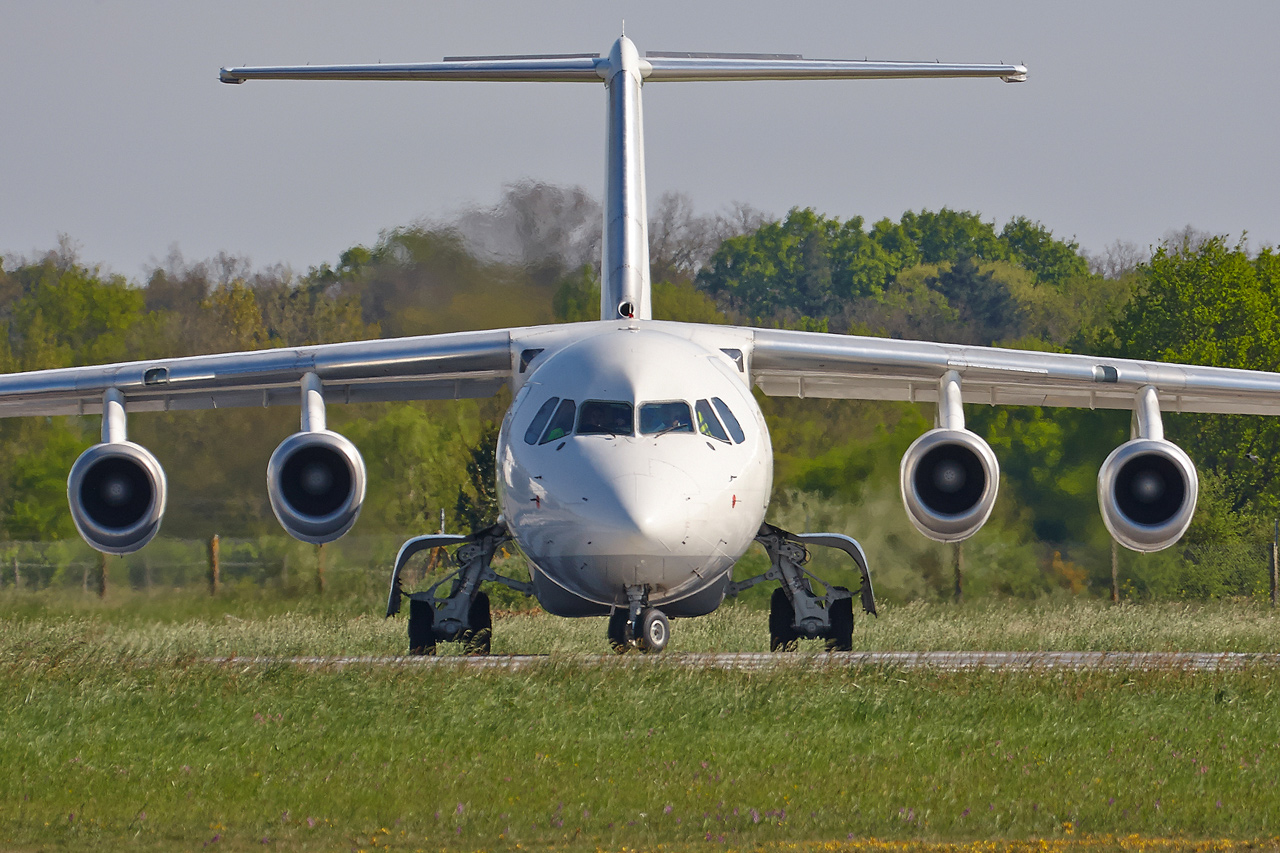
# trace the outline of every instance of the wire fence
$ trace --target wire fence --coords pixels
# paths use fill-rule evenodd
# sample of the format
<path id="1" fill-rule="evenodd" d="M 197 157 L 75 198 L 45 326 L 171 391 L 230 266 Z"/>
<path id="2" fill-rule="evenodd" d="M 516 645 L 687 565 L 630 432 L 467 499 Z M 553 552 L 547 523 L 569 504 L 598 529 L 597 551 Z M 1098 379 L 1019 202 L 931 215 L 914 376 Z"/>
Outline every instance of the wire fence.
<path id="1" fill-rule="evenodd" d="M 0 593 L 51 590 L 81 590 L 102 595 L 109 589 L 129 588 L 139 592 L 203 590 L 208 593 L 280 590 L 287 594 L 329 593 L 384 598 L 388 590 L 393 559 L 408 535 L 385 534 L 381 535 L 350 535 L 324 546 L 309 545 L 283 535 L 251 538 L 219 538 L 208 540 L 157 538 L 136 554 L 109 557 L 96 552 L 79 539 L 42 542 L 0 542 Z M 416 555 L 401 574 L 405 592 L 421 588 L 451 573 L 457 564 L 442 548 Z M 523 556 L 508 545 L 496 555 L 493 566 L 503 574 L 527 581 L 529 575 Z M 529 599 L 511 590 L 494 588 L 489 593 L 496 607 L 521 610 L 530 606 Z"/>
<path id="2" fill-rule="evenodd" d="M 372 535 L 347 537 L 322 547 L 302 543 L 285 536 L 267 536 L 256 538 L 220 538 L 216 541 L 159 538 L 137 553 L 117 557 L 100 555 L 80 540 L 0 543 L 0 589 L 95 588 L 102 584 L 104 571 L 111 584 L 128 586 L 138 590 L 248 584 L 285 587 L 312 584 L 317 586 L 362 587 L 369 583 L 387 584 L 396 552 L 407 536 Z"/>

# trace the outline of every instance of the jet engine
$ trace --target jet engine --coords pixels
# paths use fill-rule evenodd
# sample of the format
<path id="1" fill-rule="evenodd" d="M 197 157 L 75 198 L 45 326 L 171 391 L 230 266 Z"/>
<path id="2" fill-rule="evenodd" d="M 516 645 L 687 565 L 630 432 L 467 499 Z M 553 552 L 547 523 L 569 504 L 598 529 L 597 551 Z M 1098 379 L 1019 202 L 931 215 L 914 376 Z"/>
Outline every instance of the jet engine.
<path id="1" fill-rule="evenodd" d="M 273 452 L 267 468 L 268 493 L 273 511 L 282 527 L 297 539 L 316 545 L 336 540 L 350 530 L 358 516 L 366 493 L 366 469 L 358 450 L 350 440 L 339 434 L 326 429 L 321 386 L 314 374 L 308 374 L 303 381 L 302 431 L 289 436 Z"/>
<path id="2" fill-rule="evenodd" d="M 1198 495 L 1198 478 L 1193 463 L 1182 449 L 1168 441 L 1148 438 L 1137 438 L 1123 444 L 1111 453 L 1101 467 L 1098 479 L 1098 497 L 1104 523 L 1117 542 L 1135 551 L 1148 552 L 1161 550 L 1175 543 L 1186 531 L 1192 519 Z"/>
<path id="3" fill-rule="evenodd" d="M 79 533 L 89 545 L 99 551 L 112 554 L 127 554 L 139 550 L 158 533 L 166 506 L 167 486 L 163 470 L 155 456 L 139 445 L 125 439 L 124 397 L 114 388 L 104 397 L 102 442 L 89 448 L 74 463 L 68 476 L 68 499 L 73 520 Z"/>
<path id="4" fill-rule="evenodd" d="M 974 534 L 988 519 L 994 506 L 998 487 L 998 463 L 989 445 L 979 436 L 965 428 L 959 374 L 955 371 L 949 371 L 939 379 L 937 426 L 913 442 L 903 457 L 900 470 L 900 483 L 903 500 L 909 518 L 919 531 L 929 538 L 943 542 L 958 542 Z"/>
<path id="5" fill-rule="evenodd" d="M 989 445 L 978 435 L 966 429 L 938 428 L 926 432 L 907 449 L 901 464 L 900 485 L 908 516 L 917 529 L 927 537 L 942 542 L 957 542 L 972 536 L 989 518 L 996 499 L 999 475 L 998 463 Z"/>
<path id="6" fill-rule="evenodd" d="M 1117 542 L 1135 551 L 1150 552 L 1164 549 L 1175 543 L 1186 531 L 1193 517 L 1198 494 L 1198 478 L 1194 465 L 1183 450 L 1165 439 L 1158 396 L 1153 386 L 1145 386 L 1137 391 L 1133 416 L 1133 438 L 1113 451 L 1103 463 L 1098 476 L 1098 497 L 1104 523 Z"/>

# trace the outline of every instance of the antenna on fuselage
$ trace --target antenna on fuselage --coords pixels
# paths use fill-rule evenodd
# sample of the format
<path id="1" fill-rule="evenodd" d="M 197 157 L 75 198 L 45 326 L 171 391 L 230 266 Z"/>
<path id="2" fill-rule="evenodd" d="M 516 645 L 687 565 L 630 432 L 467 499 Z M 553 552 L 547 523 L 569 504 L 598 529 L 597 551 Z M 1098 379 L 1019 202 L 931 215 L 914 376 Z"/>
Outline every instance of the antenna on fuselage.
<path id="1" fill-rule="evenodd" d="M 601 275 L 601 320 L 652 318 L 641 100 L 642 83 L 748 80 L 802 80 L 997 77 L 1007 82 L 1025 82 L 1028 70 L 1022 65 L 957 64 L 844 60 L 809 60 L 797 55 L 782 55 L 649 52 L 642 59 L 623 31 L 606 57 L 593 54 L 447 57 L 440 63 L 222 68 L 219 79 L 226 84 L 256 79 L 604 82 L 608 93 L 607 122 L 606 183 Z"/>

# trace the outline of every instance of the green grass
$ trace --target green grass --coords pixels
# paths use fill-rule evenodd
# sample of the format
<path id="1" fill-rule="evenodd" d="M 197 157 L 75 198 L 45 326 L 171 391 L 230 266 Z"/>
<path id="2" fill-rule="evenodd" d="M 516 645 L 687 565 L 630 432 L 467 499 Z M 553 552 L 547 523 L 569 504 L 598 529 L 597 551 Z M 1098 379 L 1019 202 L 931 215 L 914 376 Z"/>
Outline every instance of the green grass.
<path id="1" fill-rule="evenodd" d="M 83 639 L 100 644 L 112 654 L 127 653 L 148 656 L 401 654 L 407 647 L 405 616 L 383 620 L 384 593 L 288 597 L 246 585 L 215 599 L 195 590 L 142 593 L 115 589 L 105 599 L 62 591 L 0 593 L 0 649 L 43 644 L 51 648 Z M 1030 603 L 994 600 L 963 605 L 921 603 L 882 607 L 880 618 L 856 614 L 854 649 L 891 651 L 992 650 L 1280 652 L 1280 616 L 1265 605 L 1247 600 L 1195 604 L 1175 603 L 1112 606 L 1097 600 L 1062 598 Z M 605 619 L 560 619 L 538 612 L 498 614 L 492 650 L 499 654 L 596 654 L 605 651 Z M 730 605 L 705 618 L 674 621 L 670 651 L 767 651 L 767 614 L 756 608 Z M 442 644 L 442 653 L 460 650 L 456 645 Z M 812 652 L 820 649 L 816 641 L 804 647 Z"/>
<path id="2" fill-rule="evenodd" d="M 368 615 L 368 601 L 252 598 L 219 602 L 175 593 L 143 600 L 120 593 L 113 600 L 0 595 L 0 849 L 204 849 L 332 849 L 508 849 L 526 847 L 669 849 L 786 848 L 785 842 L 831 843 L 851 849 L 908 849 L 907 842 L 968 842 L 979 839 L 1089 840 L 1087 849 L 1123 849 L 1128 833 L 1175 840 L 1158 849 L 1181 849 L 1182 841 L 1267 839 L 1280 834 L 1280 672 L 998 674 L 793 666 L 765 672 L 694 671 L 677 665 L 595 667 L 579 653 L 602 649 L 604 624 L 523 614 L 498 619 L 495 650 L 552 653 L 547 664 L 513 673 L 456 669 L 308 669 L 283 665 L 211 666 L 202 657 L 223 654 L 362 654 L 400 651 L 405 622 Z M 903 607 L 859 623 L 859 643 L 866 648 L 1084 648 L 1270 650 L 1271 612 L 1251 604 L 1123 607 L 1066 604 Z M 763 614 L 731 607 L 708 619 L 676 622 L 676 647 L 730 650 L 762 648 Z"/>

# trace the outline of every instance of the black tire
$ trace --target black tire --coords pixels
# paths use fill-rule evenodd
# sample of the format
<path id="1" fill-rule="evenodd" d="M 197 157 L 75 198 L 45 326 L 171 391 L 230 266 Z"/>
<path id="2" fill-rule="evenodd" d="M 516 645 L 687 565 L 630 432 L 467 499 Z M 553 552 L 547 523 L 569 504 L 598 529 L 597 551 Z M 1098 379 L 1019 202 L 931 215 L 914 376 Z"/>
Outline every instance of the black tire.
<path id="1" fill-rule="evenodd" d="M 770 647 L 770 652 L 792 652 L 798 650 L 798 635 L 793 626 L 794 612 L 792 605 L 784 590 L 780 587 L 772 591 L 769 621 Z"/>
<path id="2" fill-rule="evenodd" d="M 436 655 L 436 640 L 433 629 L 434 606 L 429 602 L 410 599 L 409 604 L 408 634 L 410 655 Z"/>
<path id="3" fill-rule="evenodd" d="M 640 626 L 640 635 L 637 639 L 637 645 L 642 653 L 655 654 L 662 652 L 668 644 L 670 637 L 670 626 L 667 617 L 659 610 L 655 608 L 647 608 L 641 613 Z"/>
<path id="4" fill-rule="evenodd" d="M 845 598 L 831 603 L 829 607 L 830 625 L 830 632 L 826 639 L 825 647 L 827 652 L 845 652 L 852 651 L 853 619 L 853 598 Z M 832 587 L 833 591 L 847 592 L 847 588 L 839 587 Z"/>
<path id="5" fill-rule="evenodd" d="M 468 619 L 471 628 L 463 634 L 464 655 L 489 655 L 491 650 L 492 630 L 492 622 L 489 599 L 486 593 L 478 592 L 472 602 L 469 610 Z"/>
<path id="6" fill-rule="evenodd" d="M 629 650 L 630 644 L 627 634 L 627 625 L 629 618 L 629 608 L 615 608 L 610 615 L 607 632 L 607 637 L 611 650 L 619 654 L 623 654 Z"/>

